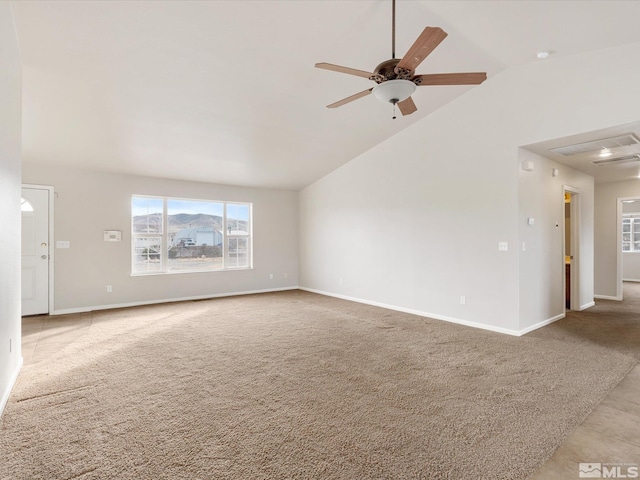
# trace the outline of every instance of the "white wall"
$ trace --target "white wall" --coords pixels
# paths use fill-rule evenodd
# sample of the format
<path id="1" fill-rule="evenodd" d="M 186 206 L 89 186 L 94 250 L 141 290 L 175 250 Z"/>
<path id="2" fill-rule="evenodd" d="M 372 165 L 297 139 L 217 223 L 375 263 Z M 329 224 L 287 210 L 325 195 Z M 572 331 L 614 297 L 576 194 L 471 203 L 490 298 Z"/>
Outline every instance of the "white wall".
<path id="1" fill-rule="evenodd" d="M 513 311 L 517 305 L 517 283 L 499 285 L 498 279 L 516 275 L 517 259 L 511 252 L 497 252 L 497 242 L 516 240 L 516 203 L 515 161 L 507 170 L 486 162 L 455 139 L 451 144 L 437 140 L 441 132 L 424 128 L 424 121 L 404 131 L 301 192 L 301 285 L 309 289 L 426 313 L 482 323 L 508 329 L 515 328 Z M 448 162 L 452 149 L 477 161 L 459 164 Z M 470 142 L 490 143 L 491 139 L 476 136 L 469 129 Z M 439 120 L 437 111 L 432 121 L 427 123 L 437 126 Z M 460 296 L 466 296 L 466 305 L 460 305 Z M 513 220 L 496 222 L 496 218 Z"/>
<path id="2" fill-rule="evenodd" d="M 55 249 L 55 313 L 87 310 L 109 306 L 145 303 L 175 299 L 201 297 L 275 289 L 294 288 L 298 283 L 298 227 L 297 192 L 228 186 L 95 172 L 25 163 L 23 167 L 23 182 L 55 186 L 55 239 L 71 241 L 71 249 Z M 134 194 L 246 202 L 253 202 L 254 268 L 250 270 L 140 276 L 131 276 L 130 254 L 131 250 L 131 196 Z M 123 234 L 122 242 L 103 242 L 103 230 L 121 230 Z M 106 285 L 112 285 L 113 293 L 107 293 Z"/>
<path id="3" fill-rule="evenodd" d="M 572 306 L 572 310 L 581 310 L 592 305 L 594 272 L 593 253 L 594 231 L 593 225 L 594 181 L 592 177 L 523 149 L 520 153 L 520 160 L 532 162 L 533 171 L 520 170 L 519 179 L 520 270 L 519 274 L 520 296 L 520 330 L 527 330 L 563 316 L 565 312 L 565 261 L 564 257 L 565 215 L 564 191 L 566 186 L 578 191 L 579 214 L 577 219 L 572 218 L 579 228 L 578 246 L 570 274 L 579 276 L 578 303 Z M 558 170 L 558 175 L 554 178 L 551 173 L 554 168 Z M 528 225 L 528 218 L 534 218 L 534 225 Z"/>
<path id="4" fill-rule="evenodd" d="M 20 237 L 21 225 L 20 200 L 21 196 L 20 187 L 21 167 L 20 163 L 21 147 L 21 65 L 11 6 L 8 2 L 0 2 L 0 190 L 0 226 L 4 234 L 0 246 L 0 415 L 8 398 L 10 390 L 22 363 L 21 351 L 20 286 Z"/>
<path id="5" fill-rule="evenodd" d="M 532 291 L 519 283 L 524 274 L 530 283 L 544 284 L 550 273 L 520 262 L 520 222 L 530 209 L 547 205 L 548 198 L 532 198 L 533 205 L 519 205 L 519 146 L 637 121 L 640 109 L 640 63 L 627 61 L 640 53 L 640 44 L 533 63 L 503 72 L 307 188 L 300 194 L 300 285 L 306 288 L 420 312 L 441 318 L 448 318 L 515 332 L 548 319 L 548 313 L 538 312 L 521 320 L 520 297 L 527 296 L 528 303 L 547 302 L 551 286 Z M 428 88 L 416 92 L 417 106 L 428 105 Z M 509 242 L 509 252 L 497 252 L 498 241 Z M 464 294 L 466 306 L 458 301 Z M 592 292 L 580 293 L 587 299 Z"/>
<path id="6" fill-rule="evenodd" d="M 626 281 L 640 282 L 640 253 L 636 252 L 623 252 L 623 280 Z"/>
<path id="7" fill-rule="evenodd" d="M 616 299 L 622 299 L 621 286 L 618 279 L 618 257 L 621 247 L 618 243 L 618 230 L 617 211 L 619 198 L 640 197 L 640 180 L 632 180 L 630 181 L 596 184 L 595 191 L 595 293 L 597 297 Z"/>

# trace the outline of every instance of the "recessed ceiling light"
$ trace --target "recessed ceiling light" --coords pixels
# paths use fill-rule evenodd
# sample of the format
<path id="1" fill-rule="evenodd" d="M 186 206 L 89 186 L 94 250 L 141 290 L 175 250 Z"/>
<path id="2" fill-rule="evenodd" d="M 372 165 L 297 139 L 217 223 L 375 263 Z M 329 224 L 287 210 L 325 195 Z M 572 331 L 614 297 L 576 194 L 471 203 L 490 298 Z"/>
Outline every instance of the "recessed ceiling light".
<path id="1" fill-rule="evenodd" d="M 607 148 L 603 148 L 599 154 L 598 156 L 602 158 L 604 158 L 608 157 L 612 155 L 612 152 Z"/>
<path id="2" fill-rule="evenodd" d="M 541 51 L 536 54 L 536 55 L 538 59 L 545 59 L 549 57 L 551 53 L 550 51 Z"/>

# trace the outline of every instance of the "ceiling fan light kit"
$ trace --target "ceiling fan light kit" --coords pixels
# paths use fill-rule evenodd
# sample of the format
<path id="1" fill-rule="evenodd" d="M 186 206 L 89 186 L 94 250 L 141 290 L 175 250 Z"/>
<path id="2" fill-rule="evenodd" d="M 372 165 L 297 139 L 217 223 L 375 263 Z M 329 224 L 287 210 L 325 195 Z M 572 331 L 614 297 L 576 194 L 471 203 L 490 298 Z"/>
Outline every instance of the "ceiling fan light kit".
<path id="1" fill-rule="evenodd" d="M 399 79 L 389 80 L 379 84 L 373 88 L 373 95 L 382 102 L 396 104 L 409 98 L 415 91 L 417 87 L 416 84 L 409 80 Z"/>
<path id="2" fill-rule="evenodd" d="M 395 108 L 397 104 L 401 112 L 405 116 L 415 112 L 417 108 L 411 97 L 418 86 L 445 85 L 477 85 L 487 79 L 486 72 L 453 73 L 417 75 L 414 71 L 426 57 L 446 38 L 447 34 L 441 28 L 427 26 L 416 40 L 402 59 L 395 59 L 395 0 L 392 0 L 392 58 L 381 63 L 371 73 L 366 71 L 322 62 L 316 63 L 314 67 L 366 78 L 375 82 L 377 86 L 342 99 L 327 106 L 329 108 L 335 108 L 373 93 L 376 98 L 386 103 L 391 103 Z M 396 119 L 395 112 L 392 118 Z"/>

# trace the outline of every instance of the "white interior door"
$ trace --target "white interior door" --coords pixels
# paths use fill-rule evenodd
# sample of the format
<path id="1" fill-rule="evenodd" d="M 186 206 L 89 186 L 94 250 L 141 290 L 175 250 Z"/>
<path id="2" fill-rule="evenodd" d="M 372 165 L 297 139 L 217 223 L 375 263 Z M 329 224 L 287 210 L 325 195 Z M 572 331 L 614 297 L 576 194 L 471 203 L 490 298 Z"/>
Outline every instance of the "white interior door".
<path id="1" fill-rule="evenodd" d="M 49 274 L 50 262 L 49 213 L 49 190 L 25 187 L 22 190 L 22 296 L 22 315 L 49 314 Z"/>

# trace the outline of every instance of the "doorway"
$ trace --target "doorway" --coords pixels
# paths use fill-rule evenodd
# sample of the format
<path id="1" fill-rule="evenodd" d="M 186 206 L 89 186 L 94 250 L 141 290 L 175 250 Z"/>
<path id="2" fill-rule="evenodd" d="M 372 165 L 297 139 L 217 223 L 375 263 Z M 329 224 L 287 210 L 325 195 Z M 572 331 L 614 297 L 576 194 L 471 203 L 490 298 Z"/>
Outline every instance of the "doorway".
<path id="1" fill-rule="evenodd" d="M 23 185 L 22 191 L 21 208 L 22 225 L 21 230 L 22 262 L 21 291 L 22 316 L 44 314 L 50 313 L 53 309 L 53 292 L 52 249 L 50 244 L 53 237 L 52 223 L 53 195 L 53 187 L 30 185 Z"/>
<path id="2" fill-rule="evenodd" d="M 565 186 L 563 192 L 564 215 L 563 236 L 563 263 L 565 310 L 580 310 L 580 301 L 579 288 L 580 284 L 579 267 L 579 210 L 580 195 L 578 190 L 569 186 Z"/>
<path id="3" fill-rule="evenodd" d="M 640 250 L 640 197 L 626 197 L 617 199 L 617 222 L 616 226 L 617 232 L 617 273 L 616 300 L 623 300 L 624 293 L 623 282 L 640 282 L 640 258 L 637 254 Z"/>

